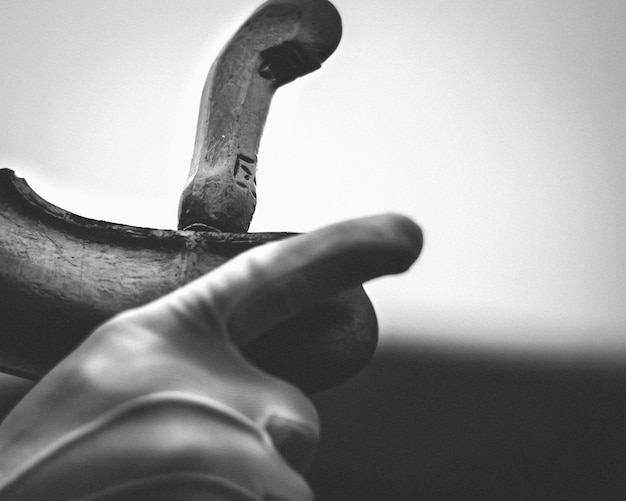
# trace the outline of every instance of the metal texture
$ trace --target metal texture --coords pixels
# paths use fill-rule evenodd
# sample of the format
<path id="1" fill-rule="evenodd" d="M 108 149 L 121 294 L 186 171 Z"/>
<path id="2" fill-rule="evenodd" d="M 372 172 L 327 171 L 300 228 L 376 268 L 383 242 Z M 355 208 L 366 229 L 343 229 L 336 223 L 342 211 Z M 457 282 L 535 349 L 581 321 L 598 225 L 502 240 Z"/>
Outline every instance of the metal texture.
<path id="1" fill-rule="evenodd" d="M 292 233 L 248 233 L 240 234 L 148 229 L 83 218 L 48 203 L 31 190 L 25 181 L 14 176 L 12 170 L 2 169 L 0 175 L 0 370 L 33 379 L 39 378 L 73 350 L 98 325 L 118 312 L 149 302 L 214 269 L 232 257 L 257 245 L 289 237 Z M 377 336 L 376 318 L 370 302 L 362 288 L 355 288 L 338 295 L 334 299 L 282 324 L 240 348 L 256 365 L 297 385 L 305 391 L 310 392 L 337 384 L 358 371 L 370 358 L 375 348 Z"/>
<path id="2" fill-rule="evenodd" d="M 287 233 L 246 233 L 256 204 L 256 173 L 257 151 L 271 100 L 276 88 L 315 70 L 337 49 L 342 33 L 341 17 L 328 0 L 269 0 L 260 6 L 229 41 L 212 66 L 203 91 L 192 163 L 179 208 L 179 231 L 141 228 L 82 218 L 46 202 L 9 170 L 0 170 L 0 370 L 35 379 L 42 376 L 72 350 L 101 323 L 116 313 L 151 301 L 212 270 L 234 256 L 257 245 L 291 236 Z M 256 338 L 238 347 L 257 365 L 309 392 L 332 386 L 350 377 L 369 361 L 377 343 L 376 313 L 361 286 L 349 290 Z"/>
<path id="3" fill-rule="evenodd" d="M 223 49 L 210 70 L 202 95 L 194 151 L 187 183 L 181 196 L 179 210 L 179 229 L 201 225 L 227 232 L 244 232 L 248 230 L 256 205 L 257 152 L 272 98 L 277 88 L 319 68 L 338 46 L 342 31 L 341 18 L 332 4 L 326 0 L 273 0 L 263 4 L 242 26 Z"/>

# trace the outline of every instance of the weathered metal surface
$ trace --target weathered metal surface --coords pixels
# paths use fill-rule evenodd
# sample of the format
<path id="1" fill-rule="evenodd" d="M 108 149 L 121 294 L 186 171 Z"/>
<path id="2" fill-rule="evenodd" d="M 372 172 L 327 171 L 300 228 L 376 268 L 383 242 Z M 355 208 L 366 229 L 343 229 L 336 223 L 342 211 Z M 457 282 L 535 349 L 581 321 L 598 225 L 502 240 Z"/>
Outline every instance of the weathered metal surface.
<path id="1" fill-rule="evenodd" d="M 240 28 L 222 51 L 211 68 L 202 94 L 194 151 L 187 183 L 181 197 L 179 211 L 179 230 L 195 224 L 205 225 L 225 232 L 244 232 L 248 230 L 256 205 L 257 152 L 272 98 L 277 88 L 319 68 L 338 46 L 342 31 L 341 18 L 333 5 L 326 0 L 272 0 L 263 4 Z"/>
<path id="2" fill-rule="evenodd" d="M 71 351 L 99 324 L 114 314 L 157 298 L 210 271 L 234 256 L 257 245 L 289 237 L 291 233 L 248 233 L 242 234 L 148 229 L 93 220 L 74 215 L 43 200 L 9 169 L 0 171 L 0 370 L 32 378 L 39 378 Z M 362 287 L 342 293 L 334 299 L 287 322 L 240 348 L 254 362 L 266 370 L 296 384 L 307 392 L 337 384 L 356 372 L 370 359 L 376 345 L 377 327 L 374 311 Z"/>
<path id="3" fill-rule="evenodd" d="M 179 231 L 141 228 L 82 218 L 44 201 L 9 170 L 0 170 L 0 370 L 32 378 L 40 377 L 73 349 L 100 323 L 116 313 L 151 301 L 212 270 L 239 253 L 266 242 L 289 237 L 290 233 L 246 233 L 256 204 L 256 155 L 272 97 L 277 88 L 320 67 L 336 48 L 341 38 L 341 17 L 328 0 L 270 0 L 261 5 L 231 39 L 212 66 L 202 96 L 194 153 L 187 183 L 181 197 L 179 212 Z M 251 360 L 264 369 L 295 384 L 307 392 L 342 382 L 362 367 L 371 358 L 377 341 L 377 322 L 371 303 L 361 287 L 340 293 L 334 299 L 296 317 L 239 347 Z"/>

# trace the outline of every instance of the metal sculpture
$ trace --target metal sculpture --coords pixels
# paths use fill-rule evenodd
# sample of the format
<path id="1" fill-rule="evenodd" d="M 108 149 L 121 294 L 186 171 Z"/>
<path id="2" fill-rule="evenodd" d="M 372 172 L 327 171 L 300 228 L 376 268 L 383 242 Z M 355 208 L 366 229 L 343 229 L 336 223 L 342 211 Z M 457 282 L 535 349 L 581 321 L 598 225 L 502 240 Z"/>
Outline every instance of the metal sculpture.
<path id="1" fill-rule="evenodd" d="M 0 331 L 0 370 L 37 380 L 77 346 L 93 329 L 116 313 L 149 302 L 214 269 L 236 255 L 255 246 L 293 236 L 286 233 L 246 233 L 255 207 L 257 150 L 272 97 L 277 88 L 316 69 L 333 53 L 341 37 L 341 19 L 335 8 L 327 0 L 271 0 L 263 4 L 234 35 L 213 64 L 202 95 L 194 153 L 188 179 L 180 200 L 179 231 L 141 228 L 82 218 L 46 202 L 9 170 L 0 171 Z M 339 383 L 359 370 L 372 356 L 378 339 L 375 313 L 362 287 L 355 287 L 281 325 L 238 347 L 260 367 L 297 385 L 310 392 Z"/>
<path id="2" fill-rule="evenodd" d="M 0 497 L 9 501 L 67 500 L 82 501 L 161 501 L 203 499 L 243 500 L 282 499 L 309 501 L 314 497 L 302 474 L 312 457 L 319 438 L 319 421 L 312 403 L 302 394 L 340 383 L 369 361 L 377 339 L 376 316 L 360 284 L 374 277 L 405 271 L 418 257 L 422 244 L 421 230 L 408 218 L 390 214 L 340 223 L 305 235 L 246 233 L 255 205 L 256 153 L 272 95 L 279 86 L 315 69 L 336 49 L 342 31 L 339 15 L 327 0 L 271 0 L 260 7 L 232 38 L 213 66 L 203 93 L 195 148 L 188 182 L 181 198 L 178 232 L 140 228 L 84 219 L 45 202 L 10 171 L 0 171 L 0 303 L 0 369 L 40 379 L 0 425 Z"/>

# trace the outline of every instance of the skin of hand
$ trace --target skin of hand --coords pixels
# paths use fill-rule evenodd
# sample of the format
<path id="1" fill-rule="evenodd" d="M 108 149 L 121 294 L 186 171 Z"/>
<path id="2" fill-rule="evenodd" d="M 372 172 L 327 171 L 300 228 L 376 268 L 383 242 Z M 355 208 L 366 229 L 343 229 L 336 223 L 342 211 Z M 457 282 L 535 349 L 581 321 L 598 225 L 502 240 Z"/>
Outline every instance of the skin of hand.
<path id="1" fill-rule="evenodd" d="M 383 215 L 336 224 L 311 233 L 258 247 L 233 259 L 215 271 L 150 304 L 121 314 L 104 324 L 33 388 L 0 425 L 0 498 L 7 501 L 74 500 L 88 501 L 191 500 L 310 500 L 314 497 L 301 475 L 312 458 L 319 435 L 318 417 L 312 404 L 298 389 L 259 370 L 243 358 L 235 345 L 258 336 L 272 326 L 346 288 L 378 276 L 405 271 L 417 257 L 423 243 L 420 229 L 411 221 L 399 215 Z"/>

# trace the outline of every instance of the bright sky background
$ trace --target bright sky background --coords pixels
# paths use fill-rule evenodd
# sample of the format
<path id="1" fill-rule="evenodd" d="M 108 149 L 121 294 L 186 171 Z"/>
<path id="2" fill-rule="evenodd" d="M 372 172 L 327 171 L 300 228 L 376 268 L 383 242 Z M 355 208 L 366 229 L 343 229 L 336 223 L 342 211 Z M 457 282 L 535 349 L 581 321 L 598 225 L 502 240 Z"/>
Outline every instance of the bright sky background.
<path id="1" fill-rule="evenodd" d="M 417 265 L 404 276 L 377 280 L 367 287 L 379 314 L 384 339 L 439 340 L 470 345 L 587 350 L 595 346 L 625 347 L 626 321 L 626 101 L 626 2 L 619 0 L 574 1 L 442 0 L 333 0 L 345 22 L 342 44 L 321 70 L 277 91 L 259 154 L 259 203 L 251 231 L 307 231 L 339 220 L 388 211 L 408 214 L 423 227 L 427 244 Z M 12 168 L 48 201 L 83 216 L 140 226 L 175 228 L 178 197 L 186 177 L 193 144 L 200 93 L 207 70 L 223 44 L 260 2 L 247 0 L 0 0 L 0 166 Z"/>

